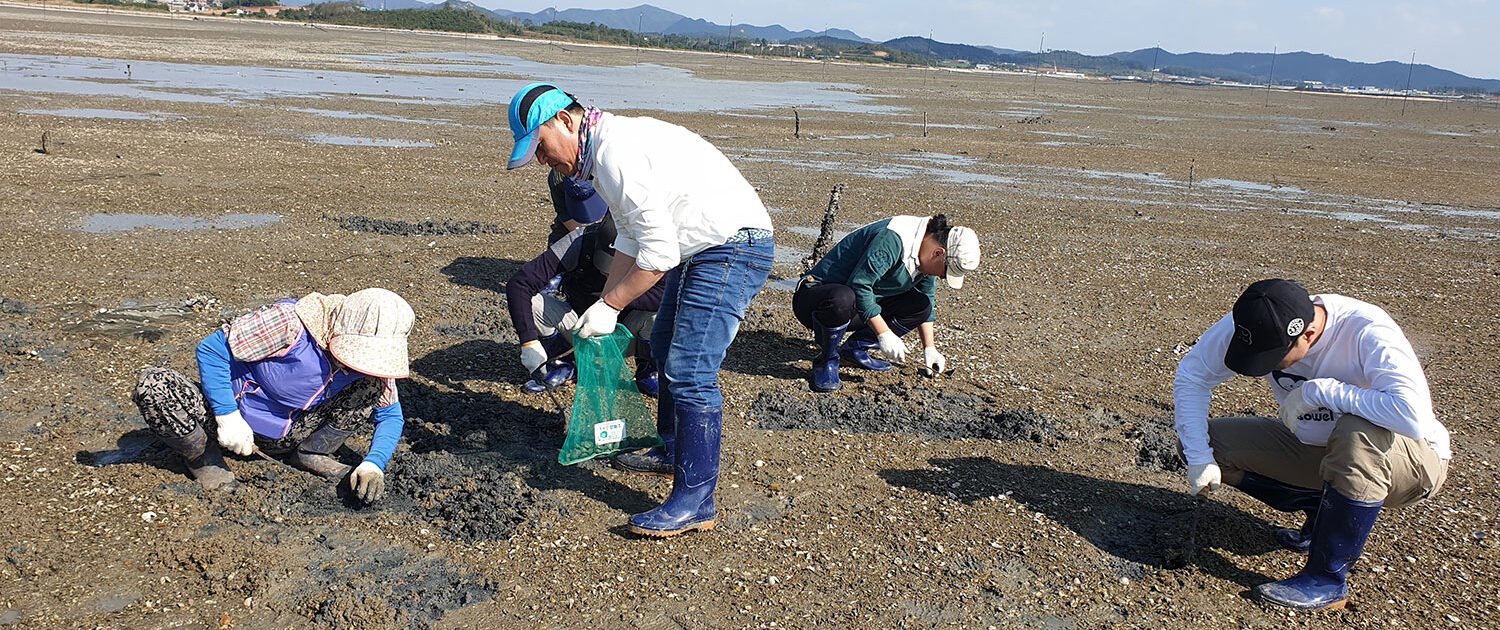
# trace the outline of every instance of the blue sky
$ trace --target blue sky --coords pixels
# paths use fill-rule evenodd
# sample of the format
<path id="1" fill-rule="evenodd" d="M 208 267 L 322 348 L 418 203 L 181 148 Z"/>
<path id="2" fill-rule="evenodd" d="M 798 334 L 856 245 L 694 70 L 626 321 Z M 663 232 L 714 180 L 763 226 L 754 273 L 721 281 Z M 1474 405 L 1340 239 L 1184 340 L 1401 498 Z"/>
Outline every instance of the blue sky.
<path id="1" fill-rule="evenodd" d="M 1045 31 L 1046 48 L 1100 54 L 1160 46 L 1172 52 L 1268 52 L 1272 50 L 1320 52 L 1360 62 L 1407 61 L 1415 50 L 1416 61 L 1480 78 L 1500 79 L 1500 0 L 1436 0 L 1428 2 L 1331 2 L 1202 0 L 1198 1 L 1135 0 L 1082 0 L 1070 2 L 988 2 L 969 0 L 813 0 L 581 0 L 575 3 L 535 0 L 477 0 L 482 6 L 532 12 L 547 8 L 625 8 L 647 3 L 673 12 L 722 24 L 730 22 L 764 25 L 778 23 L 792 30 L 822 30 L 825 26 L 849 29 L 867 38 L 882 40 L 909 35 L 931 36 L 940 41 L 1036 50 Z"/>

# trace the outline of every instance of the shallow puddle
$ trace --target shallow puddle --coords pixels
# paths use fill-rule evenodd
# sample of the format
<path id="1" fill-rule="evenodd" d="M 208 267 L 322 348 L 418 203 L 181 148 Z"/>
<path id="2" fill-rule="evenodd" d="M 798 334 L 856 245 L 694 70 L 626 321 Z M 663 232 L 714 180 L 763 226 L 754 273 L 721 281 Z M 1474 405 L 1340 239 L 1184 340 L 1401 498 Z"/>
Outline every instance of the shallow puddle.
<path id="1" fill-rule="evenodd" d="M 431 142 L 384 138 L 374 138 L 323 133 L 315 133 L 304 136 L 304 138 L 314 143 L 328 145 L 409 148 L 419 148 L 436 147 L 437 145 Z"/>
<path id="2" fill-rule="evenodd" d="M 107 109 L 75 108 L 62 108 L 49 110 L 41 109 L 27 109 L 19 110 L 19 113 L 64 117 L 130 120 L 164 120 L 167 115 L 156 112 L 137 112 L 121 110 Z"/>
<path id="3" fill-rule="evenodd" d="M 81 230 L 90 233 L 115 233 L 141 229 L 186 230 L 219 229 L 237 229 L 260 226 L 280 221 L 283 217 L 272 214 L 234 214 L 213 218 L 171 215 L 159 215 L 124 213 L 96 213 L 88 216 L 82 221 Z"/>
<path id="4" fill-rule="evenodd" d="M 520 87 L 540 79 L 574 89 L 585 102 L 607 108 L 685 112 L 774 109 L 795 106 L 818 110 L 857 113 L 896 112 L 905 109 L 881 104 L 877 97 L 855 92 L 859 85 L 800 81 L 766 82 L 700 78 L 688 70 L 656 64 L 640 64 L 616 67 L 550 64 L 490 53 L 354 55 L 350 59 L 381 68 L 370 72 L 181 63 L 68 56 L 0 54 L 0 84 L 5 91 L 119 97 L 152 101 L 216 103 L 234 103 L 277 98 L 350 98 L 386 102 L 468 106 L 504 105 Z M 439 75 L 406 74 L 413 71 L 443 73 Z M 399 76 L 382 70 L 400 70 Z"/>

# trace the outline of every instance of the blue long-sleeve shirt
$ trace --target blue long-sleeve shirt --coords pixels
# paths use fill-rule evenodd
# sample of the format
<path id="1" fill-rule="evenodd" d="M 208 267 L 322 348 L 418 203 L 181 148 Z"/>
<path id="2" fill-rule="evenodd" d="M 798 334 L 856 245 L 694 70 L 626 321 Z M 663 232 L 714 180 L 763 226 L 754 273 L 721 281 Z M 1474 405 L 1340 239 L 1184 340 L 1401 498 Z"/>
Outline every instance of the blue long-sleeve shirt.
<path id="1" fill-rule="evenodd" d="M 215 415 L 224 415 L 237 411 L 239 407 L 233 388 L 231 376 L 231 365 L 234 360 L 224 331 L 220 330 L 204 339 L 198 346 L 196 352 L 202 389 Z M 394 452 L 404 427 L 404 415 L 399 400 L 389 405 L 376 408 L 374 416 L 375 427 L 370 449 L 364 460 L 372 463 L 383 470 Z M 330 397 L 337 392 L 328 392 Z"/>

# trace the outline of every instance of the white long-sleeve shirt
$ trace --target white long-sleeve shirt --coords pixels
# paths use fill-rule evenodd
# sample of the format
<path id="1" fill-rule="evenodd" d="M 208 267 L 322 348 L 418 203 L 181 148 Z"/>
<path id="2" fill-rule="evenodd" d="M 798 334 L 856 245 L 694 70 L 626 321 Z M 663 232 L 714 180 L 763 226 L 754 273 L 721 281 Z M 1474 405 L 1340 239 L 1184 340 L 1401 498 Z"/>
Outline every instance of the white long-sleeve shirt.
<path id="1" fill-rule="evenodd" d="M 1326 309 L 1327 319 L 1324 331 L 1303 359 L 1284 370 L 1273 371 L 1265 377 L 1280 404 L 1299 383 L 1309 404 L 1334 411 L 1334 418 L 1347 413 L 1357 414 L 1374 424 L 1419 441 L 1428 441 L 1441 460 L 1451 459 L 1450 434 L 1434 415 L 1429 387 L 1421 366 L 1402 330 L 1382 308 L 1348 297 L 1330 294 L 1313 296 L 1313 301 Z M 1214 463 L 1207 427 L 1211 390 L 1235 374 L 1224 362 L 1224 355 L 1234 331 L 1232 313 L 1215 323 L 1180 362 L 1174 384 L 1175 424 L 1189 465 Z M 1295 434 L 1303 444 L 1326 446 L 1334 421 L 1300 420 Z"/>
<path id="2" fill-rule="evenodd" d="M 702 250 L 722 244 L 742 228 L 772 229 L 771 219 L 753 187 L 718 149 L 696 134 L 680 126 L 645 117 L 627 117 L 604 113 L 597 124 L 592 175 L 595 189 L 607 203 L 618 228 L 615 250 L 635 258 L 639 268 L 651 271 L 668 271 Z"/>

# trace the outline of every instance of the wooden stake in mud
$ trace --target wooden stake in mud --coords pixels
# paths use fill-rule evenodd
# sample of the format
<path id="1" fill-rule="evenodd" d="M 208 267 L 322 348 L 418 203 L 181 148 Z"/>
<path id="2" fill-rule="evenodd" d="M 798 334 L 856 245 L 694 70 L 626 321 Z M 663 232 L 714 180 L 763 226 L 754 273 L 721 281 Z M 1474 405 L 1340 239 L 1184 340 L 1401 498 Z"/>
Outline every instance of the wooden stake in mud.
<path id="1" fill-rule="evenodd" d="M 47 146 L 48 133 L 44 131 L 41 137 L 41 144 L 40 148 L 35 151 L 38 153 L 45 154 L 49 153 Z"/>
<path id="2" fill-rule="evenodd" d="M 794 119 L 794 138 L 800 139 L 800 116 L 796 107 L 793 107 Z"/>
<path id="3" fill-rule="evenodd" d="M 809 255 L 802 260 L 802 272 L 805 276 L 810 270 L 823 256 L 831 245 L 839 207 L 839 198 L 845 187 L 844 183 L 840 182 L 834 185 L 831 191 L 828 205 L 821 223 L 819 235 Z"/>
<path id="4" fill-rule="evenodd" d="M 928 136 L 928 116 L 927 112 L 923 112 L 923 136 L 924 138 Z"/>

